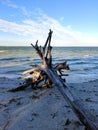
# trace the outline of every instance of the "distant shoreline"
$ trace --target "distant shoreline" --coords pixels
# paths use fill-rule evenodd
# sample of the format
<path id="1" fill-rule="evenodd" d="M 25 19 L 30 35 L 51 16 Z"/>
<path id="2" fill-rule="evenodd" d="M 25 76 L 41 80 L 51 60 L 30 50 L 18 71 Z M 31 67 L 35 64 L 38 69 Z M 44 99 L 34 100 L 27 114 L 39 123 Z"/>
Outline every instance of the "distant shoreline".
<path id="1" fill-rule="evenodd" d="M 93 48 L 98 47 L 98 46 L 53 46 L 51 47 L 55 47 L 59 48 L 57 47 L 63 48 L 61 47 L 66 47 L 71 48 L 69 47 L 78 48 L 84 47 L 82 48 L 89 48 L 87 47 Z M 0 47 L 31 47 L 31 45 L 29 46 L 5 46 L 1 45 Z"/>

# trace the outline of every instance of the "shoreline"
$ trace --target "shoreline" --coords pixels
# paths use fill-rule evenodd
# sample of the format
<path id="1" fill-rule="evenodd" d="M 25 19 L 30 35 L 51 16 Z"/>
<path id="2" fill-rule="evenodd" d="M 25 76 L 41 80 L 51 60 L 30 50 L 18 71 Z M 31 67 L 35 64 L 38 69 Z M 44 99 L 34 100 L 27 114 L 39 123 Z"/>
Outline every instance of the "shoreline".
<path id="1" fill-rule="evenodd" d="M 85 128 L 78 119 L 59 91 L 57 89 L 54 85 L 54 87 L 50 89 L 34 90 L 30 87 L 23 91 L 12 93 L 14 92 L 7 92 L 8 89 L 19 86 L 23 81 L 22 80 L 13 78 L 13 79 L 8 78 L 0 77 L 0 125 L 0 130 L 18 130 L 16 129 L 20 130 L 24 129 L 29 130 L 35 129 L 34 130 L 61 130 L 85 130 Z M 82 83 L 66 83 L 70 88 L 72 92 L 78 96 L 83 102 L 87 107 L 92 114 L 98 119 L 98 80 Z"/>

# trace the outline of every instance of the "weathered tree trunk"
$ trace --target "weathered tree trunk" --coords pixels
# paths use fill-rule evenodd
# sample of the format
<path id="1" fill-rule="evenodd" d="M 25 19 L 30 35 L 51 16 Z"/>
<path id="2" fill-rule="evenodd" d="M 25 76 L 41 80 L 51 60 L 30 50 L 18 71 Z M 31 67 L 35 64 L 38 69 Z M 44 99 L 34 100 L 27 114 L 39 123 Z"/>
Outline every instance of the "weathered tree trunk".
<path id="1" fill-rule="evenodd" d="M 94 116 L 90 114 L 90 112 L 84 108 L 84 106 L 80 99 L 71 93 L 70 89 L 64 84 L 61 78 L 57 75 L 53 69 L 47 68 L 43 68 L 44 70 L 47 74 L 52 82 L 54 83 L 61 93 L 72 109 L 76 114 L 81 122 L 86 126 L 88 130 L 98 130 L 98 120 L 96 120 Z"/>
<path id="2" fill-rule="evenodd" d="M 38 85 L 41 81 L 45 80 L 44 85 L 48 83 L 49 81 L 49 84 L 53 84 L 58 88 L 61 93 L 72 109 L 76 114 L 81 122 L 85 125 L 87 129 L 92 130 L 98 130 L 98 121 L 87 111 L 85 109 L 80 99 L 75 96 L 75 94 L 72 94 L 68 86 L 65 85 L 64 80 L 62 77 L 63 75 L 61 69 L 69 69 L 69 67 L 66 63 L 58 63 L 53 65 L 52 62 L 52 53 L 51 55 L 52 48 L 50 44 L 51 43 L 52 31 L 50 30 L 48 37 L 44 46 L 45 47 L 38 46 L 38 40 L 35 45 L 31 44 L 35 49 L 42 60 L 43 63 L 40 66 L 36 65 L 35 68 L 26 71 L 22 73 L 25 74 L 33 74 L 34 76 L 32 82 L 30 82 L 30 84 L 35 83 Z M 28 84 L 29 86 L 29 83 Z"/>

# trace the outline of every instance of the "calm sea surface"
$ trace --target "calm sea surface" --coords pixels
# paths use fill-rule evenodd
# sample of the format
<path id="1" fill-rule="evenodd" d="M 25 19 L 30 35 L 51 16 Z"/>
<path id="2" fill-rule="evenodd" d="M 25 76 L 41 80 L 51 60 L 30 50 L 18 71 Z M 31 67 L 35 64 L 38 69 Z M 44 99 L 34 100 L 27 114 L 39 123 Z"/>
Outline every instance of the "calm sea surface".
<path id="1" fill-rule="evenodd" d="M 69 65 L 70 69 L 70 71 L 69 71 L 64 72 L 69 74 L 70 75 L 66 77 L 66 81 L 69 83 L 85 82 L 92 81 L 98 79 L 98 47 L 54 47 L 52 51 L 53 57 L 53 63 L 62 62 L 66 60 Z M 40 58 L 39 57 L 36 53 L 34 49 L 30 46 L 31 47 L 0 47 L 0 77 L 7 77 L 11 78 L 20 77 L 22 72 L 33 67 L 31 66 L 34 64 L 40 64 L 41 62 Z"/>

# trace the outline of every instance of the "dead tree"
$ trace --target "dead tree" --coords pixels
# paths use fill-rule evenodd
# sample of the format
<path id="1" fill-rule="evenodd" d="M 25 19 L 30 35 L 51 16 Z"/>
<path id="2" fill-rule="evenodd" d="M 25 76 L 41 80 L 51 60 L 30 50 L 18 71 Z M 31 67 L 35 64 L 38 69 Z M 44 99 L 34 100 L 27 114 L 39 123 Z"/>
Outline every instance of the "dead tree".
<path id="1" fill-rule="evenodd" d="M 25 85 L 26 88 L 28 85 L 32 85 L 34 88 L 34 84 L 36 86 L 43 81 L 44 81 L 43 86 L 45 85 L 49 87 L 50 86 L 53 84 L 56 86 L 61 93 L 72 109 L 78 117 L 81 122 L 85 125 L 88 130 L 98 130 L 98 121 L 85 109 L 83 104 L 79 98 L 74 95 L 76 94 L 71 93 L 71 92 L 68 86 L 66 86 L 63 78 L 61 77 L 64 75 L 61 70 L 64 69 L 69 69 L 69 67 L 66 63 L 66 62 L 54 64 L 52 64 L 52 53 L 51 55 L 52 48 L 50 42 L 51 44 L 51 40 L 52 34 L 53 32 L 50 30 L 46 41 L 44 47 L 38 46 L 38 39 L 35 45 L 31 44 L 34 48 L 41 59 L 42 60 L 42 64 L 39 66 L 40 65 L 35 65 L 35 67 L 31 69 L 24 72 L 22 73 L 25 74 L 29 74 L 33 75 L 33 78 L 30 79 L 30 81 L 27 81 L 27 86 Z M 25 86 L 20 86 L 20 88 L 23 88 Z"/>

